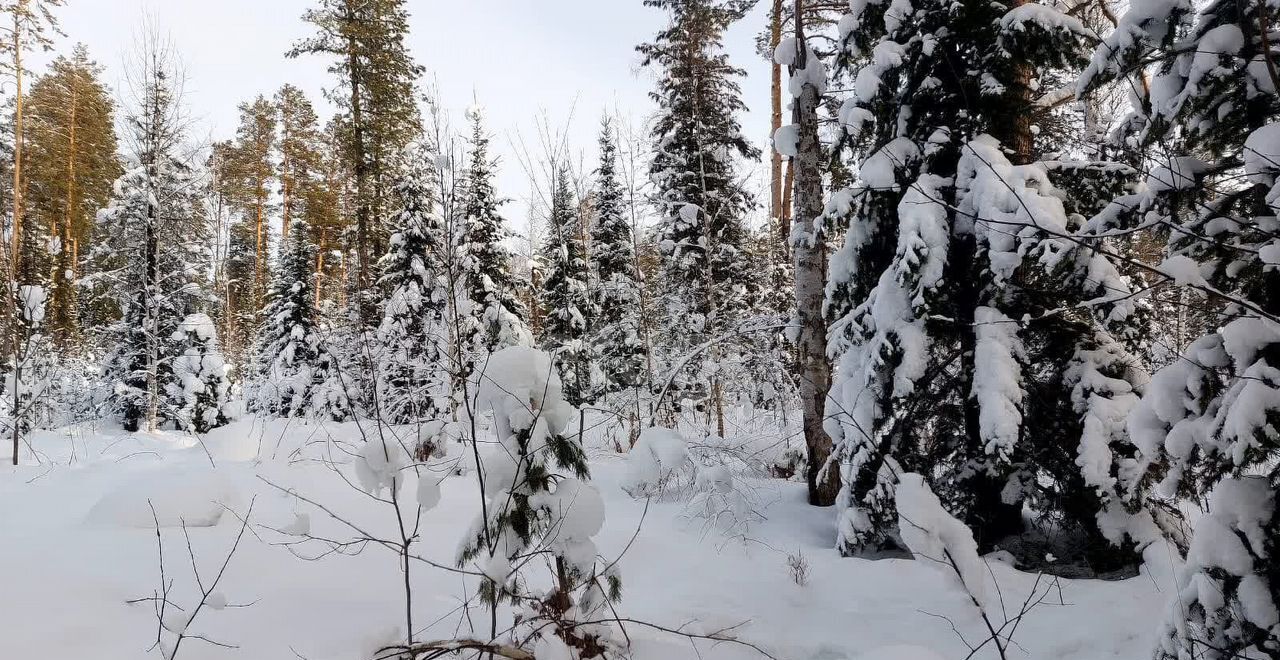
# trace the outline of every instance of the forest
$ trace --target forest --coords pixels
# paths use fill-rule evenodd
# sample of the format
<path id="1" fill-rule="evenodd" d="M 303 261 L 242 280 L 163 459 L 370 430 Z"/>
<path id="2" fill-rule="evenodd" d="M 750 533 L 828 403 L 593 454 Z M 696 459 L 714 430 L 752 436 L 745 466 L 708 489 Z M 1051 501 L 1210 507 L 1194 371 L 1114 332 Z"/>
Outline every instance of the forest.
<path id="1" fill-rule="evenodd" d="M 424 25 L 465 35 L 486 52 L 465 75 L 528 60 L 551 69 L 557 53 L 485 36 L 485 25 L 449 24 L 450 9 L 433 0 L 298 0 L 273 59 L 323 75 L 323 89 L 263 70 L 229 72 L 239 96 L 213 95 L 235 126 L 207 123 L 184 40 L 140 7 L 113 0 L 0 0 L 0 399 L 0 658 L 370 660 L 747 660 L 1280 659 L 1280 28 L 1280 2 L 1272 0 L 550 0 L 486 0 L 494 26 L 575 39 L 604 55 L 609 19 L 635 4 L 658 28 L 620 47 L 633 66 L 609 74 L 647 94 L 642 103 L 549 111 L 513 94 L 447 91 L 418 40 Z M 94 52 L 65 26 L 100 1 L 136 22 L 127 53 Z M 269 25 L 274 16 L 232 16 L 224 20 Z M 510 131 L 513 112 L 535 130 Z M 549 25 L 562 9 L 575 24 Z"/>

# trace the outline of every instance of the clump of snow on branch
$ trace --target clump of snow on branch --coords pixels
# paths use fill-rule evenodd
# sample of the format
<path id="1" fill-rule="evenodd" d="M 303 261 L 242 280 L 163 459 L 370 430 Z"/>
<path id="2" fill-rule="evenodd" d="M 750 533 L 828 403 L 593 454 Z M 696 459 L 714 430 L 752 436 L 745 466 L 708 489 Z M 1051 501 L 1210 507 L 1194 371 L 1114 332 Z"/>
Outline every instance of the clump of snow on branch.
<path id="1" fill-rule="evenodd" d="M 960 585 L 984 610 L 992 605 L 991 598 L 995 596 L 991 590 L 989 569 L 978 553 L 977 544 L 969 528 L 946 512 L 921 475 L 913 473 L 900 475 L 896 493 L 896 502 L 899 519 L 899 529 L 902 540 L 918 559 L 937 565 L 940 569 L 958 578 Z"/>

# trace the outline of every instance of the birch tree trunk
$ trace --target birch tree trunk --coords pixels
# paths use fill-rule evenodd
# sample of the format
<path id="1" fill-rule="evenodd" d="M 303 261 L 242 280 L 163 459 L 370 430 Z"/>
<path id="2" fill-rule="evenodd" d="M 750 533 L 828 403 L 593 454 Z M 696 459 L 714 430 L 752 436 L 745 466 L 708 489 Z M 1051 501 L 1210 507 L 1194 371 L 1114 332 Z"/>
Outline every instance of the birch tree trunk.
<path id="1" fill-rule="evenodd" d="M 840 485 L 838 470 L 828 464 L 832 449 L 832 441 L 823 428 L 825 401 L 831 380 L 830 367 L 825 354 L 826 328 L 822 312 L 825 278 L 825 259 L 824 246 L 815 228 L 815 221 L 823 212 L 822 153 L 818 132 L 819 91 L 813 84 L 805 84 L 793 104 L 793 121 L 798 127 L 797 154 L 792 163 L 794 175 L 794 208 L 790 239 L 794 270 L 796 311 L 799 324 L 798 351 L 804 434 L 808 458 L 807 478 L 810 504 L 820 506 L 833 505 Z M 794 11 L 797 51 L 793 71 L 804 70 L 808 53 L 804 31 L 804 0 L 795 0 Z"/>

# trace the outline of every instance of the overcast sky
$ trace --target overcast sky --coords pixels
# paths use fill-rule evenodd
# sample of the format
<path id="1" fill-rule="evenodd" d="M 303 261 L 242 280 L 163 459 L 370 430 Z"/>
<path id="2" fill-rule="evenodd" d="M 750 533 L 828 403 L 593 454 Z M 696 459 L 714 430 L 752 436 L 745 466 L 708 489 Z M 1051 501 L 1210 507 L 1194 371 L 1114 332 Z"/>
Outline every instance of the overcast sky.
<path id="1" fill-rule="evenodd" d="M 460 118 L 475 96 L 484 108 L 503 169 L 498 185 L 504 195 L 516 200 L 505 209 L 516 228 L 524 228 L 529 189 L 514 148 L 518 130 L 532 146 L 536 139 L 535 119 L 543 109 L 555 125 L 563 125 L 573 111 L 571 143 L 592 159 L 600 113 L 617 109 L 641 123 L 655 108 L 647 96 L 652 87 L 652 72 L 640 68 L 635 44 L 648 40 L 666 23 L 664 14 L 635 0 L 408 0 L 412 15 L 410 49 L 417 62 L 427 68 L 427 80 L 437 81 L 445 104 Z M 65 35 L 56 50 L 67 53 L 75 42 L 85 42 L 92 56 L 106 68 L 106 82 L 116 88 L 123 80 L 123 63 L 145 15 L 175 42 L 188 72 L 187 102 L 202 138 L 224 139 L 234 133 L 237 104 L 261 94 L 269 95 L 287 81 L 307 91 L 324 116 L 332 111 L 320 96 L 332 84 L 323 55 L 287 60 L 283 53 L 309 30 L 299 16 L 317 0 L 71 0 L 57 12 Z M 744 119 L 746 131 L 763 146 L 768 140 L 768 66 L 754 51 L 753 38 L 763 21 L 761 10 L 727 35 L 730 57 L 750 74 L 743 83 L 747 104 L 756 111 Z"/>

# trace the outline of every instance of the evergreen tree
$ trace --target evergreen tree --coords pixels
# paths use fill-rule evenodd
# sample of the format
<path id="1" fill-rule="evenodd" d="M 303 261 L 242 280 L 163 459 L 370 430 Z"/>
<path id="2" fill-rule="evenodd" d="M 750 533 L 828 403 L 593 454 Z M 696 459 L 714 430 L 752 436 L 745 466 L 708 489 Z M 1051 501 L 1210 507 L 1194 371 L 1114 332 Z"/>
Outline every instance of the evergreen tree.
<path id="1" fill-rule="evenodd" d="M 662 257 L 662 292 L 667 316 L 661 342 L 673 358 L 681 358 L 686 352 L 729 330 L 741 321 L 747 306 L 750 265 L 743 257 L 744 217 L 754 204 L 735 165 L 734 155 L 754 160 L 760 155 L 742 133 L 738 117 L 745 109 L 737 80 L 744 72 L 730 64 L 722 49 L 722 32 L 752 4 L 735 0 L 646 0 L 644 4 L 668 11 L 671 21 L 654 42 L 638 46 L 645 65 L 660 69 L 657 90 L 650 95 L 661 109 L 651 132 L 656 149 L 650 168 L 661 225 L 658 244 Z M 701 365 L 692 360 L 688 372 L 676 385 L 691 397 L 714 398 L 722 427 L 722 380 L 708 375 L 719 367 L 708 364 L 732 359 L 733 345 L 716 342 Z"/>
<path id="2" fill-rule="evenodd" d="M 302 19 L 316 28 L 317 34 L 296 44 L 289 54 L 292 58 L 305 53 L 330 55 L 336 60 L 329 70 L 338 78 L 338 87 L 331 92 L 331 98 L 339 107 L 344 130 L 340 133 L 343 156 L 355 179 L 354 215 L 356 222 L 354 245 L 357 263 L 354 275 L 357 292 L 368 293 L 372 282 L 372 256 L 384 253 L 385 235 L 377 223 L 382 213 L 386 189 L 394 180 L 401 153 L 421 132 L 415 87 L 422 68 L 415 64 L 407 49 L 408 17 L 405 0 L 317 0 L 317 7 L 306 12 Z M 377 323 L 372 310 L 361 306 L 361 319 L 369 323 Z"/>
<path id="3" fill-rule="evenodd" d="M 593 331 L 595 347 L 599 355 L 604 381 L 601 385 L 608 393 L 642 385 L 646 379 L 647 349 L 641 337 L 641 284 L 630 220 L 624 216 L 624 192 L 617 176 L 617 145 L 611 122 L 606 118 L 603 123 L 599 143 L 599 158 L 594 202 L 595 218 L 591 228 L 591 264 L 595 277 L 594 304 L 596 315 Z"/>
<path id="4" fill-rule="evenodd" d="M 1081 65 L 1088 33 L 1077 20 L 1041 3 L 963 1 L 857 5 L 845 25 L 846 62 L 863 56 L 851 98 L 840 114 L 848 139 L 866 144 L 856 186 L 834 195 L 828 212 L 849 222 L 844 246 L 832 260 L 826 305 L 831 325 L 829 352 L 841 357 L 827 405 L 828 427 L 841 468 L 839 543 L 845 553 L 895 542 L 894 486 L 901 471 L 931 475 L 933 489 L 951 512 L 970 526 L 981 549 L 1024 531 L 1024 507 L 1060 530 L 1063 546 L 1052 549 L 1063 563 L 1087 563 L 1093 570 L 1108 570 L 1132 561 L 1134 547 L 1156 541 L 1143 490 L 1119 490 L 1116 476 L 1131 465 L 1136 451 L 1122 424 L 1146 378 L 1125 344 L 1141 311 L 1103 242 L 1075 238 L 1079 223 L 1104 206 L 1111 166 L 1067 161 L 1044 151 L 1035 127 L 1053 112 L 1045 102 L 1058 71 Z M 1041 564 L 1044 550 L 1030 543 L 1020 562 Z M 962 53 L 970 66 L 955 67 L 951 53 Z M 1095 194 L 1071 196 L 1063 190 L 1089 190 Z"/>
<path id="5" fill-rule="evenodd" d="M 32 87 L 27 103 L 25 184 L 27 188 L 27 244 L 25 260 L 33 270 L 40 270 L 40 280 L 48 285 L 46 332 L 63 347 L 80 332 L 79 297 L 75 281 L 80 270 L 80 256 L 89 254 L 95 213 L 108 203 L 113 183 L 121 174 L 114 125 L 114 105 L 100 78 L 102 69 L 90 59 L 84 45 L 77 45 L 69 57 L 58 57 Z"/>
<path id="6" fill-rule="evenodd" d="M 252 374 L 247 399 L 250 411 L 279 417 L 311 417 L 341 421 L 350 415 L 350 403 L 346 386 L 340 385 L 351 374 L 344 374 L 333 348 L 336 344 L 321 325 L 314 294 L 314 273 L 315 247 L 311 242 L 309 227 L 301 220 L 295 219 L 279 259 L 279 266 L 272 283 L 268 304 L 264 309 L 253 349 Z"/>
<path id="7" fill-rule="evenodd" d="M 444 251 L 443 223 L 431 191 L 430 171 L 421 162 L 396 188 L 399 210 L 390 243 L 390 252 L 383 258 L 381 283 L 391 291 L 383 306 L 383 316 L 378 333 L 379 345 L 377 399 L 382 418 L 392 424 L 423 423 L 443 418 L 447 411 L 447 331 L 445 327 L 445 310 L 450 292 L 447 281 L 438 270 Z"/>
<path id="8" fill-rule="evenodd" d="M 279 159 L 277 175 L 280 185 L 282 217 L 282 235 L 286 237 L 293 218 L 301 218 L 314 230 L 328 223 L 335 210 L 329 206 L 330 200 L 323 188 L 323 137 L 314 108 L 302 90 L 287 83 L 277 91 L 273 100 L 280 132 L 278 143 Z"/>
<path id="9" fill-rule="evenodd" d="M 1159 493 L 1174 502 L 1208 497 L 1208 510 L 1195 526 L 1177 596 L 1173 598 L 1155 656 L 1164 660 L 1280 656 L 1280 630 L 1275 613 L 1280 600 L 1280 509 L 1276 505 L 1280 480 L 1280 324 L 1280 225 L 1275 221 L 1280 210 L 1280 100 L 1274 63 L 1278 52 L 1266 34 L 1280 17 L 1276 7 L 1265 4 L 1244 6 L 1220 1 L 1201 4 L 1160 2 L 1133 6 L 1097 50 L 1079 85 L 1087 93 L 1116 78 L 1125 79 L 1138 63 L 1154 63 L 1155 74 L 1148 85 L 1135 85 L 1133 110 L 1114 137 L 1154 152 L 1145 188 L 1119 197 L 1093 224 L 1100 233 L 1146 224 L 1167 228 L 1166 257 L 1156 270 L 1180 288 L 1184 303 L 1212 293 L 1206 332 L 1154 376 L 1128 425 L 1139 450 L 1138 466 L 1123 482 L 1130 489 L 1150 478 L 1159 479 Z"/>
<path id="10" fill-rule="evenodd" d="M 142 45 L 135 95 L 139 104 L 125 117 L 131 149 L 125 172 L 115 183 L 112 202 L 98 214 L 91 282 L 102 286 L 119 313 L 119 319 L 108 328 L 108 349 L 104 376 L 111 389 L 107 402 L 127 430 L 155 430 L 163 419 L 174 419 L 174 410 L 163 408 L 162 393 L 174 379 L 170 338 L 185 317 L 208 303 L 209 227 L 199 204 L 197 175 L 181 154 L 186 123 L 174 85 L 173 56 L 160 45 L 148 42 Z"/>
<path id="11" fill-rule="evenodd" d="M 340 302 L 346 286 L 347 265 L 349 261 L 349 218 L 353 217 L 354 197 L 351 170 L 342 157 L 341 130 L 340 122 L 332 120 L 326 126 L 321 136 L 320 183 L 309 191 L 307 209 L 315 242 L 317 246 L 317 301 L 336 305 Z"/>
<path id="12" fill-rule="evenodd" d="M 460 242 L 462 255 L 461 264 L 472 311 L 471 317 L 463 331 L 466 336 L 462 340 L 468 374 L 489 354 L 508 346 L 533 344 L 526 322 L 528 312 L 518 295 L 520 286 L 511 263 L 512 257 L 504 242 L 511 236 L 498 209 L 504 201 L 499 198 L 494 188 L 496 161 L 488 157 L 489 139 L 483 127 L 483 117 L 479 110 L 473 110 L 468 114 L 472 124 L 469 161 L 465 182 Z"/>
<path id="13" fill-rule="evenodd" d="M 252 270 L 245 273 L 237 273 L 236 279 L 246 281 L 250 295 L 241 301 L 239 316 L 251 320 L 243 332 L 252 335 L 252 317 L 263 306 L 269 280 L 270 220 L 277 208 L 272 193 L 277 171 L 274 161 L 277 144 L 277 117 L 275 109 L 269 100 L 260 95 L 251 103 L 243 103 L 239 106 L 240 120 L 235 139 L 227 153 L 225 182 L 229 187 L 228 198 L 234 210 L 239 212 L 241 228 L 240 237 L 241 242 L 252 240 Z"/>
<path id="14" fill-rule="evenodd" d="M 28 74 L 27 66 L 34 50 L 52 50 L 53 34 L 61 33 L 52 9 L 63 5 L 63 0 L 8 0 L 0 4 L 0 14 L 8 17 L 5 38 L 0 41 L 0 73 L 13 78 L 13 112 L 11 166 L 12 185 L 10 189 L 11 209 L 8 229 L 11 259 L 10 268 L 17 282 L 37 282 L 40 278 L 34 266 L 23 263 L 24 254 L 30 252 L 30 246 L 42 242 L 37 239 L 32 242 L 25 229 L 25 198 L 28 188 L 24 172 L 25 100 L 25 78 Z M 14 304 L 7 305 L 11 323 L 18 324 L 20 315 Z"/>
<path id="15" fill-rule="evenodd" d="M 542 286 L 540 300 L 546 314 L 541 341 L 543 348 L 555 356 L 567 402 L 576 406 L 595 400 L 597 393 L 593 382 L 594 352 L 587 339 L 594 314 L 588 283 L 588 270 L 580 218 L 570 186 L 568 169 L 561 167 L 554 180 L 548 229 L 542 255 L 546 276 Z"/>
<path id="16" fill-rule="evenodd" d="M 278 176 L 281 191 L 282 235 L 287 236 L 287 229 L 295 217 L 304 220 L 312 231 L 312 241 L 317 247 L 316 271 L 318 279 L 316 286 L 317 303 L 326 299 L 333 300 L 333 293 L 342 288 L 341 275 L 342 258 L 334 258 L 335 248 L 341 248 L 344 238 L 345 208 L 348 182 L 335 136 L 320 128 L 315 111 L 310 101 L 301 90 L 291 85 L 284 85 L 274 97 L 280 127 Z"/>
<path id="17" fill-rule="evenodd" d="M 229 422 L 229 403 L 230 381 L 227 376 L 227 368 L 220 349 L 214 322 L 207 314 L 196 313 L 188 316 L 181 322 L 171 338 L 176 345 L 171 351 L 173 355 L 173 380 L 166 385 L 166 394 L 175 420 L 180 427 L 202 434 Z"/>
<path id="18" fill-rule="evenodd" d="M 99 216 L 96 233 L 104 239 L 94 247 L 91 281 L 103 283 L 121 317 L 107 329 L 109 350 L 104 374 L 113 389 L 108 403 L 127 430 L 154 429 L 164 419 L 173 419 L 173 409 L 162 409 L 159 395 L 173 380 L 169 339 L 183 318 L 203 304 L 201 263 L 207 263 L 207 252 L 190 240 L 185 230 L 201 222 L 192 192 L 197 188 L 189 167 L 165 154 L 148 164 L 133 163 L 115 185 L 117 193 Z"/>

